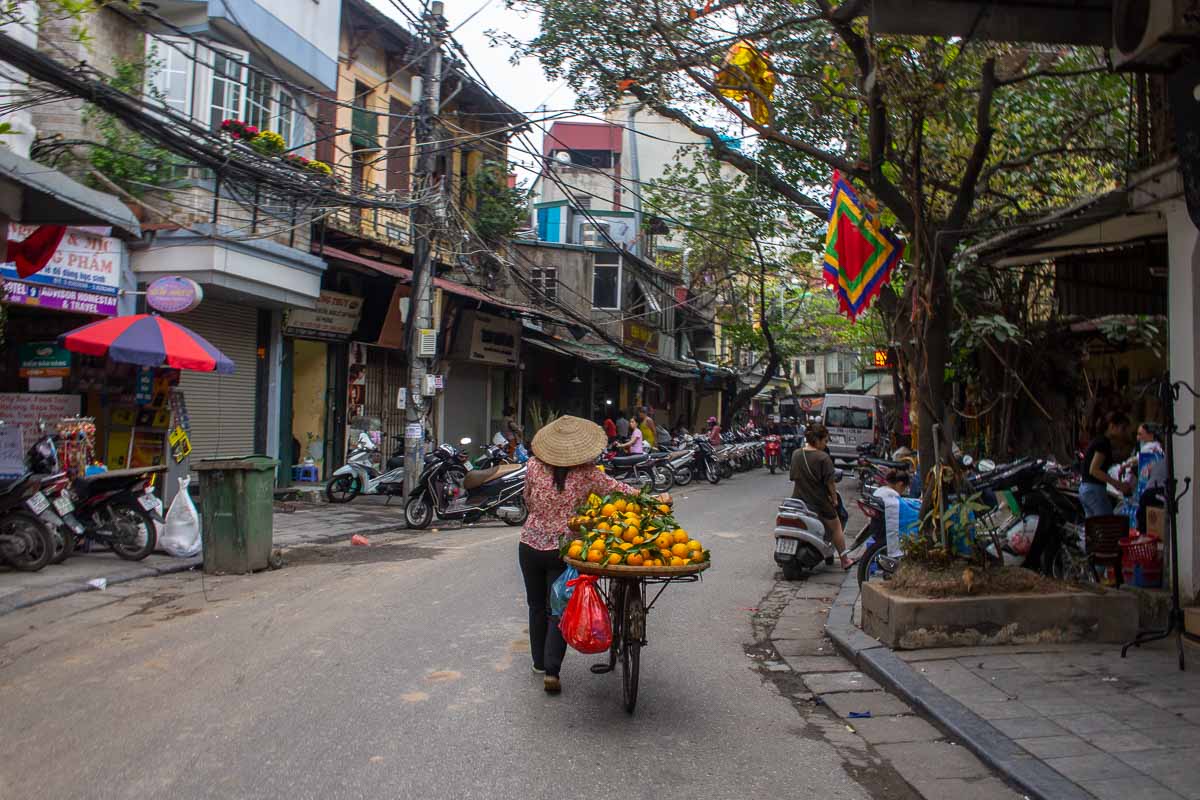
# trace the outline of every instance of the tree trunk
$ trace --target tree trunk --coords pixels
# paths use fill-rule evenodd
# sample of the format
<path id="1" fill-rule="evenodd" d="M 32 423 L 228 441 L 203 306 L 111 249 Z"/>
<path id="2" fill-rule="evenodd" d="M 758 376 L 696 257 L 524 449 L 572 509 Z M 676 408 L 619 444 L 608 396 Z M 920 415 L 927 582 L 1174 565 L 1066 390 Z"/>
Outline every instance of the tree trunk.
<path id="1" fill-rule="evenodd" d="M 938 464 L 946 465 L 951 462 L 953 433 L 947 429 L 948 389 L 945 372 L 949 357 L 949 344 L 952 316 L 946 276 L 946 257 L 936 250 L 929 254 L 926 261 L 928 275 L 926 295 L 920 301 L 924 306 L 918 314 L 921 336 L 917 343 L 919 354 L 919 367 L 917 373 L 918 449 L 923 491 L 921 515 L 926 518 L 932 506 L 932 492 L 936 481 Z M 940 441 L 936 436 L 940 432 Z"/>

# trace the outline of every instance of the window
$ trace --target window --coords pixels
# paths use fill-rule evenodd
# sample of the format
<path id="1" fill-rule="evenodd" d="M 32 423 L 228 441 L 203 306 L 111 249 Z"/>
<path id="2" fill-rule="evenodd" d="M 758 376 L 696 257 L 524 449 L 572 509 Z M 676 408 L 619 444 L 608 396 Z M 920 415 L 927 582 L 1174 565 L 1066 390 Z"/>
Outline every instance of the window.
<path id="1" fill-rule="evenodd" d="M 147 46 L 149 69 L 146 94 L 167 108 L 189 118 L 192 114 L 192 87 L 195 45 L 191 40 L 175 37 L 164 37 L 159 39 L 150 36 Z"/>
<path id="2" fill-rule="evenodd" d="M 557 301 L 557 268 L 551 267 L 531 269 L 531 281 L 538 292 L 551 302 Z"/>
<path id="3" fill-rule="evenodd" d="M 215 129 L 220 127 L 225 119 L 241 119 L 243 115 L 243 105 L 245 77 L 244 55 L 213 49 L 212 58 L 212 78 L 210 108 L 210 126 Z"/>
<path id="4" fill-rule="evenodd" d="M 826 355 L 826 388 L 838 388 L 843 387 L 852 382 L 858 377 L 857 359 L 853 354 L 843 353 L 831 353 Z"/>
<path id="5" fill-rule="evenodd" d="M 610 237 L 606 235 L 609 229 L 608 223 L 583 223 L 580 228 L 581 234 L 581 244 L 597 246 L 603 246 L 607 244 Z"/>
<path id="6" fill-rule="evenodd" d="M 649 327 L 662 328 L 662 307 L 655 294 L 653 287 L 639 279 L 635 281 L 636 291 L 632 308 L 634 315 L 638 317 L 640 322 Z"/>
<path id="7" fill-rule="evenodd" d="M 825 410 L 825 425 L 830 428 L 848 428 L 860 430 L 871 430 L 873 426 L 873 412 L 863 408 L 839 407 L 830 407 Z"/>
<path id="8" fill-rule="evenodd" d="M 313 145 L 312 141 L 314 137 L 312 121 L 308 116 L 309 110 L 302 95 L 293 93 L 281 85 L 278 89 L 276 102 L 278 111 L 271 128 L 283 136 L 287 144 L 288 151 L 299 155 L 310 156 Z"/>
<path id="9" fill-rule="evenodd" d="M 816 369 L 816 358 L 807 358 L 805 361 L 805 374 L 810 376 L 815 375 Z"/>
<path id="10" fill-rule="evenodd" d="M 599 309 L 615 309 L 619 308 L 621 270 L 620 261 L 620 255 L 616 253 L 595 253 L 593 264 L 593 307 Z"/>

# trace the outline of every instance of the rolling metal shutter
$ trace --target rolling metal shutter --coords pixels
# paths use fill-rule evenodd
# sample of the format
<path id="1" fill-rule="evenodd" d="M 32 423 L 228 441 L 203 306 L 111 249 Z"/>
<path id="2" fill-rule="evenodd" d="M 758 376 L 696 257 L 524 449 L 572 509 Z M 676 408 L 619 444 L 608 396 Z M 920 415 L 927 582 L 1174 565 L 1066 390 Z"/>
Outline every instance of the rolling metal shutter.
<path id="1" fill-rule="evenodd" d="M 257 309 L 206 298 L 196 310 L 170 317 L 205 338 L 232 360 L 236 368 L 232 375 L 183 371 L 180 380 L 191 425 L 192 465 L 205 458 L 242 456 L 255 453 L 256 388 L 257 384 Z"/>

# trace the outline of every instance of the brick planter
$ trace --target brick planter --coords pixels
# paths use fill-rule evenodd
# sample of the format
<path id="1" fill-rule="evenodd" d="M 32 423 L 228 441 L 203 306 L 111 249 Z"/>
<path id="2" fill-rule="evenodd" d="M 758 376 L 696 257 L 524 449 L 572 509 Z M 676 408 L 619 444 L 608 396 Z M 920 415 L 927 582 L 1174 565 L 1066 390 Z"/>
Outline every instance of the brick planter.
<path id="1" fill-rule="evenodd" d="M 1139 616 L 1137 599 L 1128 593 L 1113 591 L 1007 595 L 943 598 L 913 598 L 895 594 L 884 582 L 870 582 L 862 586 L 862 627 L 865 632 L 893 649 L 918 649 L 935 647 L 1013 644 L 1037 641 L 1048 642 L 1092 641 L 1118 643 L 1132 639 L 1137 632 Z"/>

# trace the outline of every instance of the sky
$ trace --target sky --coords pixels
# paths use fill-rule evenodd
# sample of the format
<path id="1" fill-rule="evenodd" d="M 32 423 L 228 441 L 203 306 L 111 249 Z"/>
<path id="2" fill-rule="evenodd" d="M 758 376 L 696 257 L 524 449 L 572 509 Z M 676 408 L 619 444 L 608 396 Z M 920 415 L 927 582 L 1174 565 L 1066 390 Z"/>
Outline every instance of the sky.
<path id="1" fill-rule="evenodd" d="M 512 49 L 502 46 L 493 47 L 487 32 L 493 30 L 509 34 L 528 41 L 538 32 L 538 20 L 507 9 L 504 0 L 445 0 L 445 14 L 454 37 L 463 47 L 478 70 L 487 80 L 492 90 L 511 106 L 520 112 L 531 113 L 543 105 L 552 110 L 574 108 L 575 94 L 566 84 L 548 81 L 536 59 L 525 59 L 515 66 L 510 63 Z M 373 5 L 409 27 L 396 9 L 393 0 L 369 0 Z M 419 12 L 420 0 L 401 0 L 409 9 Z M 534 144 L 540 147 L 541 134 L 536 126 L 531 136 Z M 518 161 L 527 161 L 520 152 L 511 152 L 510 157 Z"/>

